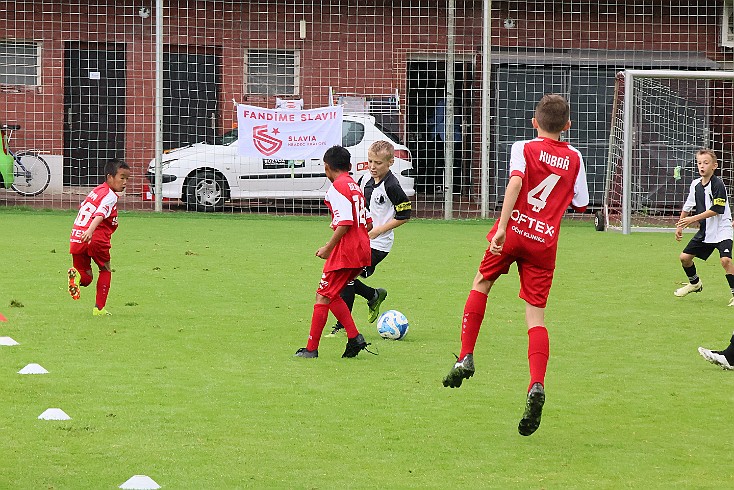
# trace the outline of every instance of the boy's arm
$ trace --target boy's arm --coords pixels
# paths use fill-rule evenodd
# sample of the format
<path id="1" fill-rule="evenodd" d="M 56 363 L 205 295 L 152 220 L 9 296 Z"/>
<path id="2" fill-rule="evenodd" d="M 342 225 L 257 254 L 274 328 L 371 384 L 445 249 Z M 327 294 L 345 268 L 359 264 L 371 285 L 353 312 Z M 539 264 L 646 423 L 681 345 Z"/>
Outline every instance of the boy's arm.
<path id="1" fill-rule="evenodd" d="M 375 227 L 370 231 L 370 239 L 375 239 L 380 235 L 400 226 L 409 220 L 411 216 L 412 204 L 399 184 L 397 183 L 386 188 L 387 195 L 394 208 L 395 214 L 391 220 L 381 226 Z"/>
<path id="2" fill-rule="evenodd" d="M 522 178 L 517 175 L 512 175 L 506 189 L 497 231 L 491 241 L 490 250 L 494 255 L 500 255 L 506 236 L 506 228 L 509 222 L 510 217 L 522 187 Z"/>
<path id="3" fill-rule="evenodd" d="M 96 215 L 93 219 L 88 229 L 83 232 L 80 237 L 83 243 L 90 242 L 94 231 L 99 224 L 106 218 L 102 215 Z"/>
<path id="4" fill-rule="evenodd" d="M 679 220 L 676 225 L 677 227 L 684 228 L 694 223 L 694 222 L 701 221 L 714 216 L 718 214 L 716 211 L 709 209 L 697 215 L 689 216 L 687 212 L 683 211 Z"/>
<path id="5" fill-rule="evenodd" d="M 683 210 L 681 213 L 679 220 L 676 226 L 675 235 L 676 240 L 679 241 L 682 239 L 682 235 L 684 227 L 678 224 L 679 223 L 690 214 L 689 213 L 688 211 Z"/>
<path id="6" fill-rule="evenodd" d="M 317 250 L 315 255 L 323 259 L 327 259 L 339 241 L 348 231 L 351 225 L 338 225 L 335 229 L 329 241 L 323 246 Z"/>
<path id="7" fill-rule="evenodd" d="M 393 218 L 383 225 L 378 227 L 374 227 L 370 230 L 369 235 L 370 239 L 376 238 L 380 235 L 400 226 L 409 220 L 407 219 L 400 220 Z"/>

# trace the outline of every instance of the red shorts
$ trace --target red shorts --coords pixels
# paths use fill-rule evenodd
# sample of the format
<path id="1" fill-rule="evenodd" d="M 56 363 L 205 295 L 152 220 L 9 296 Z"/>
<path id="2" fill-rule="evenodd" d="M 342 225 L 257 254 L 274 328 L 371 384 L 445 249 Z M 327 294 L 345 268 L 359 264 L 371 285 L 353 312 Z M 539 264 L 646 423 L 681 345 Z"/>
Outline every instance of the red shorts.
<path id="1" fill-rule="evenodd" d="M 349 269 L 340 269 L 332 271 L 323 272 L 319 285 L 316 292 L 321 295 L 330 299 L 333 299 L 339 296 L 341 292 L 348 283 L 356 278 L 364 268 L 353 268 Z"/>
<path id="2" fill-rule="evenodd" d="M 479 271 L 486 280 L 493 281 L 503 274 L 508 273 L 511 263 L 517 263 L 520 281 L 520 290 L 519 297 L 531 305 L 540 308 L 545 308 L 552 283 L 554 269 L 541 268 L 520 257 L 505 254 L 493 255 L 488 247 L 480 264 Z"/>
<path id="3" fill-rule="evenodd" d="M 101 267 L 106 263 L 110 262 L 111 258 L 110 252 L 111 246 L 109 242 L 105 242 L 92 240 L 91 242 L 85 244 L 71 243 L 70 250 L 72 255 L 86 256 L 94 260 L 94 262 Z"/>

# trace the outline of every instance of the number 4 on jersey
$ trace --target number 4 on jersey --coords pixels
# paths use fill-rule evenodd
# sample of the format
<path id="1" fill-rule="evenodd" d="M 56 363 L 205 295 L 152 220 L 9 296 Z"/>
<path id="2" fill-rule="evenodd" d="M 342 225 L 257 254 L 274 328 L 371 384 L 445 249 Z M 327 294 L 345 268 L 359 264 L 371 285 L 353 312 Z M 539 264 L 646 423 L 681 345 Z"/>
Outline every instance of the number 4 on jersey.
<path id="1" fill-rule="evenodd" d="M 528 204 L 533 206 L 532 210 L 537 213 L 546 206 L 549 196 L 553 189 L 560 179 L 560 176 L 555 174 L 550 174 L 541 182 L 535 187 L 528 192 L 527 199 Z"/>

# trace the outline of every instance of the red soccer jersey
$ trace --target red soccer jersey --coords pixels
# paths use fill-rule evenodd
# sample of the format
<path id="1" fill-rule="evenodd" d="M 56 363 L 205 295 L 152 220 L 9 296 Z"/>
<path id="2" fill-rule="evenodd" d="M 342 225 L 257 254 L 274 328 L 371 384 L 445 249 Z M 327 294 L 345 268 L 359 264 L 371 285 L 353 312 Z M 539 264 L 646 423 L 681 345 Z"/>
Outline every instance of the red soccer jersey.
<path id="1" fill-rule="evenodd" d="M 558 237 L 562 217 L 569 205 L 580 211 L 584 211 L 589 201 L 585 169 L 582 156 L 576 149 L 565 142 L 540 137 L 533 140 L 515 142 L 512 147 L 510 162 L 510 176 L 520 176 L 523 180 L 522 187 L 513 210 L 508 224 L 503 252 L 522 258 L 538 266 L 553 269 L 555 265 Z M 496 223 L 486 238 L 491 241 L 497 227 Z"/>
<path id="2" fill-rule="evenodd" d="M 84 252 L 88 244 L 81 241 L 81 234 L 88 229 L 95 216 L 104 216 L 104 218 L 94 231 L 92 240 L 109 247 L 111 236 L 118 226 L 117 217 L 117 194 L 111 189 L 107 183 L 103 183 L 91 191 L 82 203 L 71 232 L 70 241 L 70 253 L 74 254 Z"/>
<path id="3" fill-rule="evenodd" d="M 371 220 L 367 218 L 364 198 L 360 186 L 345 172 L 335 179 L 332 185 L 326 193 L 325 202 L 331 213 L 332 217 L 331 228 L 335 230 L 337 226 L 350 226 L 349 230 L 339 241 L 331 253 L 324 266 L 325 272 L 341 269 L 367 267 L 371 262 L 371 253 L 369 236 L 366 226 Z"/>

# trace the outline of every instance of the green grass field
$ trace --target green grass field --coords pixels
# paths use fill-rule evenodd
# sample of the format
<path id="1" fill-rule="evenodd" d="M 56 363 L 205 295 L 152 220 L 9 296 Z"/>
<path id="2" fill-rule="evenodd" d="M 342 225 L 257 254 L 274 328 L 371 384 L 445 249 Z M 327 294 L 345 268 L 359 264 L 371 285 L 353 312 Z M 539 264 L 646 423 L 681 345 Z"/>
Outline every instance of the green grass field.
<path id="1" fill-rule="evenodd" d="M 562 231 L 557 271 L 547 313 L 552 351 L 546 383 L 547 400 L 540 430 L 527 439 L 516 432 L 528 382 L 526 329 L 515 270 L 495 284 L 475 353 L 476 375 L 456 391 L 440 384 L 459 350 L 459 325 L 464 302 L 484 248 L 489 222 L 414 221 L 399 229 L 396 246 L 368 283 L 390 290 L 383 308 L 403 310 L 412 324 L 404 341 L 383 341 L 366 321 L 366 305 L 359 300 L 354 308 L 358 326 L 380 355 L 361 354 L 355 359 L 341 359 L 345 338 L 322 338 L 318 360 L 293 358 L 294 351 L 306 343 L 315 291 L 323 262 L 313 254 L 329 237 L 328 219 L 122 213 L 112 249 L 113 278 L 108 304 L 113 317 L 93 318 L 94 288 L 83 289 L 81 301 L 70 300 L 65 284 L 72 213 L 0 210 L 4 266 L 0 272 L 0 310 L 9 320 L 0 324 L 0 336 L 12 336 L 20 345 L 0 348 L 0 487 L 4 489 L 115 489 L 133 475 L 145 474 L 167 489 L 320 488 L 727 488 L 734 485 L 730 469 L 731 443 L 725 436 L 731 415 L 734 372 L 725 372 L 699 358 L 696 347 L 724 348 L 732 332 L 734 310 L 726 307 L 730 294 L 718 259 L 697 265 L 706 290 L 682 299 L 671 294 L 684 277 L 677 257 L 683 247 L 669 234 L 596 233 L 590 223 L 566 223 Z M 40 421 L 36 417 L 49 407 L 62 408 L 72 421 Z M 51 372 L 45 375 L 17 375 L 27 363 L 39 363 Z"/>

